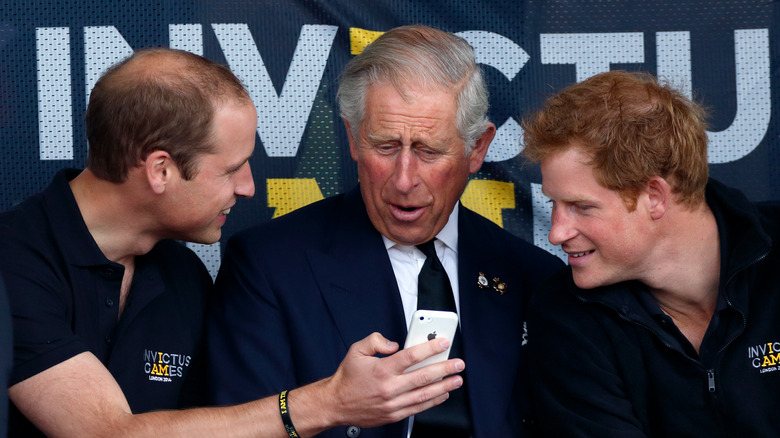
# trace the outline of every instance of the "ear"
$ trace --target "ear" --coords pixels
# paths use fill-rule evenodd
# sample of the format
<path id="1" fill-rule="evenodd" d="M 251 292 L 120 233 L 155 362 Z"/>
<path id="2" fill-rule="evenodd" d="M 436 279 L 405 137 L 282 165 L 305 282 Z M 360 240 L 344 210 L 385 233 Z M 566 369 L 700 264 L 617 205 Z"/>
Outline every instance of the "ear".
<path id="1" fill-rule="evenodd" d="M 652 219 L 655 220 L 661 219 L 664 215 L 672 202 L 672 189 L 666 180 L 658 176 L 653 176 L 647 183 L 642 193 L 647 197 L 647 209 Z"/>
<path id="2" fill-rule="evenodd" d="M 358 151 L 356 139 L 353 136 L 352 130 L 350 125 L 348 121 L 344 120 L 344 124 L 347 132 L 348 142 L 349 142 L 350 154 L 353 160 L 356 162 L 358 161 Z"/>
<path id="3" fill-rule="evenodd" d="M 474 174 L 480 169 L 482 165 L 490 144 L 495 136 L 496 132 L 496 128 L 494 124 L 488 121 L 488 127 L 482 135 L 477 140 L 468 157 L 469 159 L 469 173 Z"/>
<path id="4" fill-rule="evenodd" d="M 178 169 L 169 154 L 164 151 L 156 150 L 149 154 L 143 164 L 144 169 L 148 184 L 155 194 L 163 194 L 170 183 L 178 174 Z"/>

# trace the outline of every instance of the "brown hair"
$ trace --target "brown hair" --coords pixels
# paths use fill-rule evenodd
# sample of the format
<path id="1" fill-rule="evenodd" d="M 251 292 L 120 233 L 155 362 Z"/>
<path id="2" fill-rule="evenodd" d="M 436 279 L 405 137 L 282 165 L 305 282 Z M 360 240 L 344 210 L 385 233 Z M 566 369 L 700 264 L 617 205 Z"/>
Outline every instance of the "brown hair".
<path id="1" fill-rule="evenodd" d="M 661 84 L 650 74 L 612 71 L 594 76 L 580 83 L 567 87 L 549 99 L 540 110 L 523 121 L 525 147 L 524 154 L 530 161 L 539 162 L 570 147 L 573 143 L 589 156 L 598 181 L 603 187 L 619 192 L 630 212 L 634 209 L 637 196 L 652 176 L 660 176 L 668 181 L 679 203 L 692 207 L 704 201 L 704 189 L 708 178 L 707 156 L 706 111 L 667 84 Z"/>
<path id="2" fill-rule="evenodd" d="M 225 67 L 188 52 L 162 48 L 139 50 L 128 58 L 107 70 L 97 82 L 91 93 L 86 114 L 86 130 L 89 143 L 88 167 L 99 178 L 118 183 L 125 182 L 131 169 L 139 165 L 152 151 L 159 150 L 168 152 L 186 180 L 197 174 L 197 160 L 200 154 L 213 152 L 211 137 L 213 116 L 218 105 L 231 101 L 252 103 L 240 81 Z"/>

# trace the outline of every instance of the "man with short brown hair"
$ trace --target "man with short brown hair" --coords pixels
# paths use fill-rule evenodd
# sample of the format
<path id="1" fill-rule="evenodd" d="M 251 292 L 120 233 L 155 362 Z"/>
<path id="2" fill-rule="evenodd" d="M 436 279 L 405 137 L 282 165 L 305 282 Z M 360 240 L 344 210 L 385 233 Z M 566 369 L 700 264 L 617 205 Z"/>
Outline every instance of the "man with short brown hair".
<path id="1" fill-rule="evenodd" d="M 680 93 L 647 75 L 615 71 L 598 75 L 560 91 L 524 122 L 527 158 L 541 163 L 543 192 L 552 202 L 552 226 L 548 239 L 567 253 L 570 268 L 536 297 L 529 323 L 529 346 L 533 362 L 535 420 L 541 436 L 604 437 L 773 436 L 777 430 L 776 411 L 780 382 L 773 351 L 780 336 L 776 315 L 780 309 L 780 203 L 751 203 L 739 192 L 707 178 L 707 140 L 703 110 Z"/>

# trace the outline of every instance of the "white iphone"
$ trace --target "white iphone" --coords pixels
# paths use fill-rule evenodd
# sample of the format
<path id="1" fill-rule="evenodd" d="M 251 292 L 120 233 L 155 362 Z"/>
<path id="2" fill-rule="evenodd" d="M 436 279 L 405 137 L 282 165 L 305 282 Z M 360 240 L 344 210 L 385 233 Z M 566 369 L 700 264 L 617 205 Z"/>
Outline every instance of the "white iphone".
<path id="1" fill-rule="evenodd" d="M 416 310 L 413 315 L 404 346 L 405 349 L 433 339 L 441 338 L 445 338 L 449 340 L 451 345 L 455 335 L 458 324 L 458 317 L 456 313 L 450 311 Z M 423 367 L 427 365 L 447 360 L 450 352 L 450 347 L 447 350 L 432 356 L 406 369 L 405 372 L 409 372 Z"/>

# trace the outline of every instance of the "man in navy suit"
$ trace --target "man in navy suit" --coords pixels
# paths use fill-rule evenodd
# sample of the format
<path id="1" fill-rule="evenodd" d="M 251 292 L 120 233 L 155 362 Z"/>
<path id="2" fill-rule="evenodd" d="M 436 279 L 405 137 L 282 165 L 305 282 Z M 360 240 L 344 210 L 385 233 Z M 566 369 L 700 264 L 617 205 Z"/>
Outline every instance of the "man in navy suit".
<path id="1" fill-rule="evenodd" d="M 474 60 L 473 49 L 460 37 L 424 26 L 407 26 L 386 32 L 346 66 L 337 96 L 348 134 L 351 157 L 357 162 L 360 185 L 350 192 L 327 199 L 235 235 L 228 244 L 217 283 L 218 297 L 211 309 L 209 344 L 213 395 L 219 404 L 239 403 L 332 375 L 347 352 L 349 345 L 375 331 L 401 344 L 417 304 L 417 276 L 427 257 L 415 246 L 431 241 L 449 279 L 459 315 L 465 371 L 461 374 L 467 386 L 467 436 L 521 436 L 525 409 L 523 376 L 526 302 L 547 276 L 562 267 L 560 260 L 514 236 L 458 203 L 470 175 L 479 170 L 497 128 L 485 118 L 488 105 L 487 87 Z M 414 426 L 403 420 L 380 428 L 366 428 L 383 423 L 383 419 L 367 418 L 344 429 L 334 428 L 322 436 L 407 437 Z M 355 412 L 330 412 L 321 414 L 359 418 Z M 290 423 L 295 424 L 295 409 L 291 409 Z"/>

